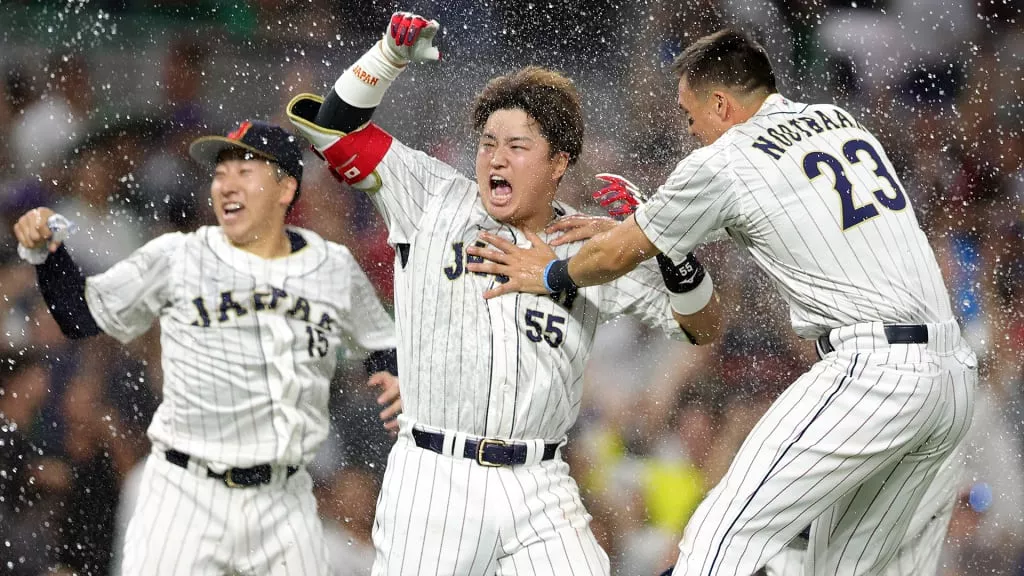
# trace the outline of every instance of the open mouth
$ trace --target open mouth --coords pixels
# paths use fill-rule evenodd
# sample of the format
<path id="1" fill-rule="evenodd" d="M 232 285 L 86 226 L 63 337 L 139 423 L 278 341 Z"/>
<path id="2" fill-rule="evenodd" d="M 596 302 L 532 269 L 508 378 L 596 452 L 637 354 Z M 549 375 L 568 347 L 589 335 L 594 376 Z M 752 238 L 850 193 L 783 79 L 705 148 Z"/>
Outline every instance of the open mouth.
<path id="1" fill-rule="evenodd" d="M 512 196 L 512 188 L 510 183 L 502 177 L 497 175 L 491 175 L 489 181 L 491 196 L 491 204 L 498 206 L 504 206 L 510 203 Z"/>
<path id="2" fill-rule="evenodd" d="M 244 210 L 244 206 L 238 202 L 231 202 L 223 204 L 223 211 L 225 218 L 233 218 L 243 210 Z"/>

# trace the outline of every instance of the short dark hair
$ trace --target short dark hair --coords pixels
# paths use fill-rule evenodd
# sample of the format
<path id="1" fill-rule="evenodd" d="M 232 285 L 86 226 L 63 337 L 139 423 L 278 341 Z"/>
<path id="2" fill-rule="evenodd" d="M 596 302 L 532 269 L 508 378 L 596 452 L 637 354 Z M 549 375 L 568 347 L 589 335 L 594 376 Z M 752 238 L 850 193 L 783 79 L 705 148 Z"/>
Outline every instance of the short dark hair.
<path id="1" fill-rule="evenodd" d="M 472 113 L 473 130 L 480 131 L 495 111 L 507 109 L 520 109 L 538 123 L 541 133 L 550 145 L 552 155 L 558 152 L 567 153 L 569 165 L 576 162 L 582 151 L 584 124 L 579 95 L 573 82 L 558 72 L 536 66 L 530 66 L 505 76 L 497 77 L 488 82 L 476 99 Z"/>
<path id="2" fill-rule="evenodd" d="M 686 48 L 672 63 L 671 70 L 681 78 L 685 77 L 691 90 L 704 89 L 715 84 L 749 93 L 758 89 L 776 92 L 776 78 L 767 54 L 763 47 L 745 33 L 727 28 L 698 39 Z"/>

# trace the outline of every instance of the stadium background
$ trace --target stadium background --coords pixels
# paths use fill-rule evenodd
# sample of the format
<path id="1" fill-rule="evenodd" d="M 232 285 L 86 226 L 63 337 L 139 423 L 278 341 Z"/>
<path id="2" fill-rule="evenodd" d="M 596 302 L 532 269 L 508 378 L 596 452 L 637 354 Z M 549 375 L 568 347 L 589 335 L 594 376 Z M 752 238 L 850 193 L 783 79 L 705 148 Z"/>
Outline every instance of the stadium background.
<path id="1" fill-rule="evenodd" d="M 1024 107 L 1024 17 L 1021 0 L 864 0 L 841 2 L 826 0 L 601 0 L 383 1 L 157 0 L 7 1 L 0 4 L 0 429 L 0 574 L 115 574 L 123 495 L 131 494 L 147 444 L 143 433 L 161 392 L 157 328 L 126 348 L 105 337 L 82 343 L 67 342 L 49 317 L 34 285 L 34 271 L 17 260 L 10 225 L 26 210 L 45 203 L 81 222 L 105 222 L 108 235 L 70 240 L 90 253 L 80 261 L 88 273 L 99 272 L 157 234 L 210 223 L 206 173 L 189 161 L 184 145 L 197 134 L 223 131 L 244 118 L 272 119 L 284 125 L 283 104 L 300 91 L 321 92 L 376 39 L 394 9 L 414 10 L 442 21 L 441 64 L 412 67 L 389 92 L 374 119 L 400 139 L 468 171 L 475 144 L 467 126 L 469 102 L 488 77 L 531 63 L 554 66 L 578 82 L 587 114 L 586 154 L 561 187 L 562 198 L 592 212 L 597 172 L 618 172 L 653 190 L 686 151 L 672 80 L 663 68 L 684 43 L 728 23 L 753 32 L 764 42 L 779 70 L 783 93 L 796 100 L 834 99 L 879 136 L 892 156 L 939 258 L 958 314 L 982 361 L 980 405 L 965 451 L 968 463 L 940 574 L 1024 574 L 1024 397 Z M 604 328 L 588 372 L 585 402 L 567 453 L 616 574 L 655 574 L 672 560 L 682 527 L 704 492 L 718 480 L 745 434 L 775 395 L 813 360 L 813 346 L 793 337 L 784 308 L 763 276 L 729 244 L 700 249 L 730 309 L 725 340 L 702 350 L 664 342 L 628 320 Z M 363 574 L 373 559 L 369 535 L 378 481 L 390 441 L 375 420 L 377 408 L 358 365 L 339 371 L 332 406 L 334 430 L 313 471 L 338 574 Z M 390 300 L 391 255 L 379 220 L 366 198 L 343 189 L 319 167 L 307 170 L 295 221 L 352 248 L 386 300 Z"/>

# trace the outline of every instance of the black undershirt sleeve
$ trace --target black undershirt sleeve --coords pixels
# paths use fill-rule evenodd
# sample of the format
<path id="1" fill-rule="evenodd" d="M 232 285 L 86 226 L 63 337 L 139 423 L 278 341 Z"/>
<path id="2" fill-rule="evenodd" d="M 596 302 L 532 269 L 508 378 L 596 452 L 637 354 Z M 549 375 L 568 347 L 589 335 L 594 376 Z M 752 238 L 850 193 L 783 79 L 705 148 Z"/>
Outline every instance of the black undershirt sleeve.
<path id="1" fill-rule="evenodd" d="M 72 339 L 78 339 L 92 336 L 102 333 L 90 312 L 85 297 L 86 277 L 62 244 L 54 253 L 49 255 L 44 263 L 36 266 L 37 278 L 41 293 L 52 316 L 65 336 Z"/>
<path id="2" fill-rule="evenodd" d="M 364 365 L 368 375 L 383 371 L 388 372 L 394 375 L 398 376 L 397 361 L 397 349 L 389 349 L 387 350 L 372 351 L 364 361 Z"/>
<path id="3" fill-rule="evenodd" d="M 353 132 L 370 120 L 375 108 L 362 108 L 356 107 L 346 102 L 337 94 L 336 90 L 332 89 L 321 105 L 314 122 L 319 126 L 347 133 Z"/>

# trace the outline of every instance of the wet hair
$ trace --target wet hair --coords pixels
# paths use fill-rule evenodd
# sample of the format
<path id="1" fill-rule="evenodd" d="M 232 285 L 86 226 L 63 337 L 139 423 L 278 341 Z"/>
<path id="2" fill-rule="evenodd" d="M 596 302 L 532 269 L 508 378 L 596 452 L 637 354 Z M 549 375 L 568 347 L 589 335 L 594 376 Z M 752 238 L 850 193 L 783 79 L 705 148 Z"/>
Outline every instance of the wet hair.
<path id="1" fill-rule="evenodd" d="M 513 73 L 491 79 L 477 97 L 471 115 L 473 129 L 478 132 L 482 130 L 488 119 L 494 112 L 507 109 L 521 109 L 539 125 L 540 132 L 550 145 L 552 156 L 559 152 L 567 153 L 570 166 L 577 161 L 582 151 L 584 124 L 579 95 L 573 82 L 558 72 L 536 66 L 529 66 Z"/>
<path id="2" fill-rule="evenodd" d="M 680 78 L 685 77 L 690 89 L 694 91 L 704 90 L 714 85 L 719 85 L 745 93 L 750 93 L 759 89 L 773 93 L 777 91 L 776 78 L 767 54 L 763 47 L 745 33 L 732 29 L 724 29 L 710 35 L 700 38 L 687 47 L 672 63 L 671 70 Z"/>

